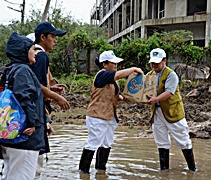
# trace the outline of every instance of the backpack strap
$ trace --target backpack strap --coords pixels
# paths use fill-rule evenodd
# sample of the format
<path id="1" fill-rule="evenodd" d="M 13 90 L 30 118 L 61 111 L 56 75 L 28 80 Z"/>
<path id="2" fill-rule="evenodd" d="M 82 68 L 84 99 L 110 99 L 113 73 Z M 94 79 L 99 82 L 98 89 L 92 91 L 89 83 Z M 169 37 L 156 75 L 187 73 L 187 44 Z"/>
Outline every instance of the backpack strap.
<path id="1" fill-rule="evenodd" d="M 37 47 L 33 50 L 35 50 L 35 52 L 40 53 L 38 52 L 43 52 L 43 50 L 39 47 Z"/>
<path id="2" fill-rule="evenodd" d="M 2 92 L 3 91 L 5 87 L 6 77 L 6 71 L 5 73 L 6 66 L 0 66 L 0 92 Z"/>

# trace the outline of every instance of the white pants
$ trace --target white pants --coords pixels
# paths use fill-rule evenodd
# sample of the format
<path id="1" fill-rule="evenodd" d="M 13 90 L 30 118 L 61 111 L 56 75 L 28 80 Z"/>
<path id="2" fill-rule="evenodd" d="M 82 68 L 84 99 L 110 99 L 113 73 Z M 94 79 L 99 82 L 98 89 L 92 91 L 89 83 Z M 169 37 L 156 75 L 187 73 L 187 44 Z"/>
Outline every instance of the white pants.
<path id="1" fill-rule="evenodd" d="M 85 147 L 85 149 L 95 151 L 100 147 L 109 148 L 114 142 L 114 138 L 113 140 L 114 134 L 114 132 L 118 125 L 115 118 L 112 121 L 108 120 L 104 120 L 96 118 L 93 118 L 89 116 L 86 116 L 86 124 L 88 131 L 88 139 L 87 144 Z"/>
<path id="2" fill-rule="evenodd" d="M 1 146 L 2 150 L 2 154 L 4 159 L 4 167 L 2 172 L 3 174 L 1 179 L 4 180 L 34 180 L 37 166 L 39 151 L 29 150 L 25 150 L 12 148 Z"/>
<path id="3" fill-rule="evenodd" d="M 157 107 L 154 116 L 154 122 L 152 126 L 152 127 L 154 138 L 158 148 L 161 148 L 170 149 L 171 145 L 171 142 L 169 132 L 170 132 L 178 148 L 179 147 L 181 149 L 191 149 L 192 147 L 192 143 L 189 136 L 189 128 L 187 124 L 186 119 L 184 118 L 177 122 L 173 123 L 169 123 L 165 118 L 160 107 Z"/>
<path id="4" fill-rule="evenodd" d="M 36 177 L 39 177 L 41 174 L 41 170 L 43 167 L 44 155 L 43 154 L 38 156 L 38 160 L 36 172 Z"/>

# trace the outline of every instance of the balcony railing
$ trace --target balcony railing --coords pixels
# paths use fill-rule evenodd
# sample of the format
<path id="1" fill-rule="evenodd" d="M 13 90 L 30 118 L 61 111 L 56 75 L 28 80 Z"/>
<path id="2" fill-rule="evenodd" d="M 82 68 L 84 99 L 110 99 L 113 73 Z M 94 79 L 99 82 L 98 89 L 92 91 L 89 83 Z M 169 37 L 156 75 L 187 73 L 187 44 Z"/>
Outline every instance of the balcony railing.
<path id="1" fill-rule="evenodd" d="M 165 9 L 164 9 L 160 11 L 159 14 L 159 18 L 164 18 L 165 16 Z"/>

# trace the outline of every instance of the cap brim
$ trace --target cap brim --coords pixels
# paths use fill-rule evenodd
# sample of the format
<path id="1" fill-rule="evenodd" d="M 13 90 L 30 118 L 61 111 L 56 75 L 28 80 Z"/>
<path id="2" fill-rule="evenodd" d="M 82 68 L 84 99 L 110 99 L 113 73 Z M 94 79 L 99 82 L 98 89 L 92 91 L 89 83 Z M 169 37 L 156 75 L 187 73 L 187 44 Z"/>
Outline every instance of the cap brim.
<path id="1" fill-rule="evenodd" d="M 57 36 L 62 36 L 66 34 L 66 31 L 64 30 L 56 30 L 48 33 L 55 34 Z"/>
<path id="2" fill-rule="evenodd" d="M 160 63 L 161 62 L 163 58 L 152 57 L 149 62 L 150 63 Z"/>
<path id="3" fill-rule="evenodd" d="M 124 60 L 121 58 L 115 57 L 112 59 L 108 60 L 109 62 L 118 63 Z"/>

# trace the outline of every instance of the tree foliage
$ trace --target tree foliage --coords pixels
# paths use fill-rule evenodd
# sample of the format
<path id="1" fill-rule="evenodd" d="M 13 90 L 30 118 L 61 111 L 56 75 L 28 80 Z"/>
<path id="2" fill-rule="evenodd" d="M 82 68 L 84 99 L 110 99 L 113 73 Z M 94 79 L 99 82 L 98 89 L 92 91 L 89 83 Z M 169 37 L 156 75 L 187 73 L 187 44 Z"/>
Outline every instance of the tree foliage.
<path id="1" fill-rule="evenodd" d="M 54 50 L 48 53 L 50 58 L 50 67 L 54 75 L 59 76 L 67 76 L 71 74 L 72 67 L 73 65 L 77 68 L 78 57 L 81 51 L 85 49 L 88 60 L 89 58 L 90 49 L 95 48 L 99 54 L 106 50 L 113 50 L 117 56 L 121 57 L 125 60 L 118 65 L 120 69 L 136 66 L 140 67 L 146 72 L 149 68 L 149 54 L 152 49 L 159 47 L 164 49 L 167 54 L 179 54 L 184 57 L 185 60 L 188 65 L 193 65 L 199 63 L 204 58 L 204 54 L 211 51 L 211 41 L 207 49 L 206 49 L 193 45 L 193 34 L 189 31 L 179 30 L 160 33 L 156 32 L 151 36 L 146 39 L 136 38 L 138 37 L 132 38 L 128 37 L 121 43 L 115 47 L 107 42 L 108 38 L 106 35 L 106 27 L 99 27 L 95 25 L 83 24 L 77 20 L 74 20 L 70 13 L 68 14 L 63 14 L 64 10 L 61 5 L 56 9 L 51 7 L 46 20 L 53 23 L 57 29 L 65 29 L 67 32 L 66 36 L 58 37 Z M 9 26 L 0 25 L 0 51 L 1 63 L 7 63 L 8 59 L 5 53 L 5 47 L 8 39 L 13 31 L 26 35 L 33 32 L 36 25 L 40 22 L 42 15 L 41 11 L 32 9 L 31 13 L 24 23 L 24 24 L 18 21 L 13 21 Z M 74 64 L 70 61 L 69 57 L 70 51 L 73 51 L 74 57 Z"/>
<path id="2" fill-rule="evenodd" d="M 126 39 L 116 47 L 115 46 L 115 51 L 119 56 L 124 58 L 125 62 L 124 60 L 120 65 L 120 68 L 127 68 L 133 66 L 137 66 L 142 68 L 145 72 L 149 70 L 150 68 L 148 62 L 150 57 L 149 56 L 151 50 L 158 47 L 163 49 L 165 50 L 167 54 L 169 54 L 173 55 L 178 54 L 184 58 L 185 60 L 184 64 L 185 63 L 189 65 L 195 65 L 201 62 L 203 59 L 206 52 L 205 48 L 198 47 L 193 45 L 193 36 L 192 32 L 188 31 L 180 30 L 174 30 L 176 31 L 164 32 L 160 33 L 156 32 L 151 36 L 146 39 L 137 38 L 133 39 L 129 37 Z"/>
<path id="3" fill-rule="evenodd" d="M 108 43 L 107 40 L 101 37 L 100 37 L 96 39 L 92 42 L 92 47 L 98 50 L 98 54 L 100 54 L 104 51 L 109 50 L 114 50 L 115 49 L 114 46 Z"/>
<path id="4" fill-rule="evenodd" d="M 50 67 L 54 75 L 59 76 L 63 74 L 69 75 L 71 72 L 71 67 L 72 65 L 68 57 L 70 51 L 73 50 L 76 63 L 77 64 L 78 55 L 83 48 L 90 48 L 90 41 L 94 42 L 95 39 L 100 38 L 105 38 L 105 28 L 100 28 L 95 25 L 83 24 L 77 20 L 75 20 L 70 14 L 63 14 L 64 10 L 61 5 L 56 9 L 51 7 L 49 12 L 47 16 L 47 21 L 52 23 L 58 29 L 63 29 L 67 31 L 66 35 L 61 37 L 57 37 L 56 45 L 53 50 L 48 53 L 50 60 Z M 10 62 L 5 53 L 6 44 L 12 32 L 16 32 L 21 34 L 26 35 L 33 32 L 36 26 L 40 22 L 42 15 L 41 10 L 36 10 L 32 9 L 24 24 L 18 21 L 14 21 L 10 24 L 5 26 L 0 24 L 0 36 L 1 40 L 0 45 L 0 55 L 1 65 Z"/>

